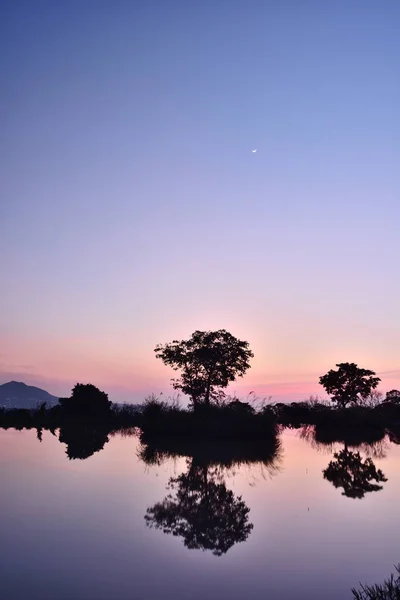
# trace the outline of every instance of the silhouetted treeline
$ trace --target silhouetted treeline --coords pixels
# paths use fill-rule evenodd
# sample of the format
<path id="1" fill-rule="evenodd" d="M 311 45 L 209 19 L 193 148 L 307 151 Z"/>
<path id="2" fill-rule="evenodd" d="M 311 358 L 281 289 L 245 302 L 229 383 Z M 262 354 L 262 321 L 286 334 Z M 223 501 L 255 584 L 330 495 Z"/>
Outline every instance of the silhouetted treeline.
<path id="1" fill-rule="evenodd" d="M 142 405 L 108 405 L 106 409 L 91 412 L 65 409 L 65 398 L 59 405 L 48 409 L 43 405 L 37 409 L 0 409 L 0 427 L 18 429 L 33 428 L 53 431 L 72 421 L 76 424 L 89 422 L 108 432 L 137 427 L 148 436 L 216 440 L 250 440 L 265 439 L 275 435 L 279 427 L 299 428 L 309 424 L 315 426 L 316 439 L 324 443 L 339 441 L 351 444 L 382 439 L 387 432 L 394 444 L 400 442 L 400 407 L 397 403 L 385 402 L 371 408 L 356 406 L 341 409 L 314 402 L 268 405 L 256 411 L 249 403 L 234 400 L 221 405 L 202 405 L 193 410 L 172 406 L 153 398 Z"/>
<path id="2" fill-rule="evenodd" d="M 0 410 L 0 426 L 4 428 L 12 427 L 16 429 L 35 428 L 41 440 L 42 430 L 57 431 L 68 446 L 67 454 L 71 457 L 82 457 L 102 448 L 111 432 L 137 428 L 141 432 L 142 440 L 151 445 L 169 439 L 182 446 L 193 441 L 214 444 L 220 442 L 236 444 L 238 448 L 241 443 L 250 442 L 252 452 L 256 453 L 274 440 L 282 427 L 302 427 L 306 425 L 314 425 L 316 440 L 326 443 L 341 441 L 350 445 L 382 439 L 387 434 L 394 443 L 399 443 L 400 421 L 400 406 L 397 396 L 393 394 L 385 401 L 371 407 L 355 405 L 344 408 L 339 404 L 332 406 L 315 401 L 286 404 L 281 403 L 261 406 L 257 409 L 249 403 L 222 395 L 218 401 L 205 403 L 199 402 L 186 409 L 151 397 L 140 406 L 111 404 L 107 394 L 90 384 L 77 384 L 73 389 L 70 398 L 61 398 L 58 405 L 49 409 L 43 404 L 35 410 L 23 409 Z"/>

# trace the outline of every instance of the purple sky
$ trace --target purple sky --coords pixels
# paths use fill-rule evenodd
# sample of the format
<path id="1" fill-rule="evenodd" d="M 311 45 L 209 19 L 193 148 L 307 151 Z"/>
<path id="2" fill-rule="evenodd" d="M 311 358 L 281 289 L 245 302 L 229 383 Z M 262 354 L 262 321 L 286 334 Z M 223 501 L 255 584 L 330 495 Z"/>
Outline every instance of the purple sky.
<path id="1" fill-rule="evenodd" d="M 255 354 L 252 370 L 233 389 L 243 396 L 252 390 L 279 399 L 297 399 L 319 392 L 318 377 L 339 362 L 351 361 L 382 374 L 382 391 L 400 386 L 400 234 L 400 35 L 399 1 L 341 0 L 331 3 L 277 1 L 75 1 L 63 2 L 14 0 L 0 4 L 1 123 L 0 203 L 0 383 L 13 379 L 41 385 L 54 394 L 66 395 L 77 381 L 95 383 L 116 400 L 139 401 L 150 392 L 167 392 L 171 372 L 153 357 L 155 344 L 189 336 L 196 329 L 224 328 L 249 342 Z"/>

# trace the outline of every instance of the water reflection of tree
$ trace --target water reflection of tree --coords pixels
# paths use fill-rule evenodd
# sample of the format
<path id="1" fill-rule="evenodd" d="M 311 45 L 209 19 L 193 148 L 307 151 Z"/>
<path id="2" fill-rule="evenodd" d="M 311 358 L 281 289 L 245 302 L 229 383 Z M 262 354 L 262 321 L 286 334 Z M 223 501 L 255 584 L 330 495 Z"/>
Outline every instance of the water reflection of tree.
<path id="1" fill-rule="evenodd" d="M 198 465 L 192 461 L 187 472 L 175 478 L 170 478 L 168 487 L 172 492 L 161 502 L 148 509 L 145 518 L 147 525 L 183 538 L 184 544 L 189 549 L 211 550 L 214 555 L 219 556 L 225 553 L 236 543 L 245 541 L 253 528 L 252 524 L 248 522 L 249 509 L 240 496 L 235 497 L 234 493 L 227 488 L 223 479 L 216 469 L 210 467 Z"/>
<path id="2" fill-rule="evenodd" d="M 60 427 L 59 434 L 59 441 L 67 445 L 66 453 L 69 459 L 85 459 L 90 457 L 96 452 L 100 451 L 109 440 L 108 436 L 109 432 L 108 428 L 100 424 L 66 422 Z"/>
<path id="3" fill-rule="evenodd" d="M 234 473 L 241 464 L 251 468 L 260 467 L 262 474 L 274 475 L 279 471 L 280 449 L 280 441 L 274 436 L 272 439 L 259 444 L 232 444 L 194 443 L 187 440 L 158 440 L 141 445 L 139 456 L 147 465 L 161 464 L 164 460 L 186 456 L 187 460 L 187 472 L 170 479 L 167 488 L 170 492 L 164 499 L 148 509 L 145 518 L 147 525 L 182 538 L 185 546 L 190 549 L 210 550 L 215 556 L 220 556 L 227 552 L 234 544 L 246 541 L 254 526 L 249 521 L 249 509 L 241 497 L 229 490 L 225 482 L 225 476 Z"/>
<path id="4" fill-rule="evenodd" d="M 383 486 L 377 484 L 388 481 L 382 471 L 376 467 L 371 458 L 367 458 L 363 460 L 359 452 L 353 452 L 346 447 L 339 452 L 334 453 L 335 460 L 331 461 L 328 466 L 323 472 L 324 478 L 331 482 L 337 488 L 343 488 L 342 494 L 348 497 L 361 499 L 369 492 L 378 491 L 382 490 Z"/>
<path id="5" fill-rule="evenodd" d="M 344 449 L 335 451 L 337 443 L 328 442 L 324 443 L 316 438 L 316 431 L 314 426 L 305 426 L 300 433 L 300 437 L 308 442 L 316 450 L 333 454 L 334 459 L 323 472 L 324 479 L 331 482 L 337 488 L 343 488 L 342 495 L 352 498 L 363 498 L 367 492 L 381 491 L 384 487 L 378 484 L 388 481 L 381 470 L 377 469 L 372 459 L 385 459 L 389 445 L 386 439 L 379 440 L 371 443 L 365 442 L 357 444 L 356 449 L 349 444 L 344 443 Z M 364 460 L 361 455 L 360 451 L 367 456 Z"/>

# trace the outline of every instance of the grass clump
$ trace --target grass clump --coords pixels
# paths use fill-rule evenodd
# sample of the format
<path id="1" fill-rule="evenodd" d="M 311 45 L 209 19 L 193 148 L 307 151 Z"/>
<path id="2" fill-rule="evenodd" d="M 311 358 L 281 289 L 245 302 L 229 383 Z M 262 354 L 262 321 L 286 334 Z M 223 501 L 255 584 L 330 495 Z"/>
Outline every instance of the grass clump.
<path id="1" fill-rule="evenodd" d="M 360 589 L 353 588 L 352 591 L 354 600 L 400 600 L 400 564 L 395 567 L 397 574 L 391 574 L 390 578 L 386 580 L 381 584 L 375 584 L 371 586 L 360 584 Z"/>

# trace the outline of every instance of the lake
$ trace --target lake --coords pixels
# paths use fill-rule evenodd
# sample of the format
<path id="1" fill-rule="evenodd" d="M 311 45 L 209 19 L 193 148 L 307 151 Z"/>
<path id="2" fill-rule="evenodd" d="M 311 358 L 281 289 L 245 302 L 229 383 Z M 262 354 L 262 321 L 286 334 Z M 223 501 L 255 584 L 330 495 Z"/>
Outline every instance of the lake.
<path id="1" fill-rule="evenodd" d="M 4 600 L 50 600 L 215 599 L 305 599 L 343 600 L 352 598 L 351 587 L 358 587 L 358 582 L 379 583 L 389 576 L 400 559 L 398 516 L 400 484 L 400 447 L 387 439 L 374 446 L 348 450 L 342 445 L 319 446 L 296 430 L 286 430 L 281 436 L 281 445 L 273 461 L 232 465 L 228 468 L 183 457 L 142 461 L 137 437 L 118 434 L 109 437 L 103 448 L 85 459 L 68 459 L 65 444 L 49 431 L 43 431 L 39 442 L 36 430 L 11 430 L 0 430 L 1 526 L 0 597 Z M 382 472 L 381 482 L 370 479 L 371 471 Z M 344 462 L 353 469 L 354 480 L 347 478 Z"/>

